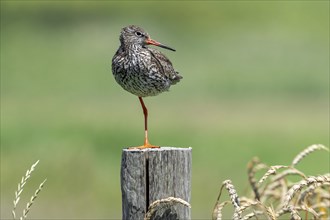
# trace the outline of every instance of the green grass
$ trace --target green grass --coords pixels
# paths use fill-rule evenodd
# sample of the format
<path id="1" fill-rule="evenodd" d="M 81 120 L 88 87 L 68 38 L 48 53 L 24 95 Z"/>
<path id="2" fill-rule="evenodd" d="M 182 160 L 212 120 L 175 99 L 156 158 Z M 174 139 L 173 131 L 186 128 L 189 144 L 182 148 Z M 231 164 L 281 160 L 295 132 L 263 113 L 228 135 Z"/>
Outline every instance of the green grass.
<path id="1" fill-rule="evenodd" d="M 185 79 L 172 88 L 170 92 L 145 100 L 150 112 L 150 139 L 152 143 L 166 146 L 193 147 L 192 211 L 194 219 L 209 219 L 221 182 L 230 178 L 241 194 L 247 186 L 246 164 L 255 155 L 268 164 L 289 164 L 294 155 L 310 144 L 319 143 L 329 146 L 329 107 L 328 94 L 329 64 L 328 19 L 327 2 L 283 2 L 279 3 L 237 2 L 209 2 L 151 3 L 115 2 L 43 3 L 1 2 L 1 111 L 1 218 L 9 218 L 16 185 L 22 173 L 39 158 L 38 171 L 31 180 L 31 189 L 46 177 L 48 182 L 29 214 L 29 218 L 121 218 L 121 201 L 119 177 L 121 149 L 128 146 L 139 145 L 143 142 L 143 116 L 137 98 L 127 93 L 116 84 L 111 73 L 111 59 L 119 44 L 118 35 L 121 27 L 131 23 L 139 24 L 147 29 L 152 37 L 177 49 L 175 53 L 164 51 Z M 300 165 L 307 175 L 328 172 L 329 155 L 317 152 Z"/>

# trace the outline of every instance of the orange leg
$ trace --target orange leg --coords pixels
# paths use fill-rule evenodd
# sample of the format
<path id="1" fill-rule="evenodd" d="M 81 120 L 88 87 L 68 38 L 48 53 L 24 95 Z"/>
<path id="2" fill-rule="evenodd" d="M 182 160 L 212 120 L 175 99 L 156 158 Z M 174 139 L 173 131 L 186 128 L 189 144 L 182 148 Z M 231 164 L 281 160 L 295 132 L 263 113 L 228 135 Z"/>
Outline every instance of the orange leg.
<path id="1" fill-rule="evenodd" d="M 145 134 L 144 145 L 137 147 L 132 147 L 128 149 L 137 149 L 154 148 L 160 148 L 159 146 L 155 146 L 150 144 L 148 140 L 148 128 L 147 123 L 148 115 L 148 111 L 143 101 L 142 97 L 138 97 L 143 110 L 144 116 L 145 132 Z"/>

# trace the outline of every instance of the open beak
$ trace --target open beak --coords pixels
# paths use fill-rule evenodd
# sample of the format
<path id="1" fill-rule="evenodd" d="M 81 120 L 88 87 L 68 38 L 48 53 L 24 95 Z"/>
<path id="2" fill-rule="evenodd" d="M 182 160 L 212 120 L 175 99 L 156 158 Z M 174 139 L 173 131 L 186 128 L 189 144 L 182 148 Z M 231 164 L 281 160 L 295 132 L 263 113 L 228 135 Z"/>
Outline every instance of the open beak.
<path id="1" fill-rule="evenodd" d="M 158 42 L 149 38 L 146 40 L 147 45 L 148 44 L 158 46 L 169 50 L 176 51 L 176 50 L 172 48 Z"/>

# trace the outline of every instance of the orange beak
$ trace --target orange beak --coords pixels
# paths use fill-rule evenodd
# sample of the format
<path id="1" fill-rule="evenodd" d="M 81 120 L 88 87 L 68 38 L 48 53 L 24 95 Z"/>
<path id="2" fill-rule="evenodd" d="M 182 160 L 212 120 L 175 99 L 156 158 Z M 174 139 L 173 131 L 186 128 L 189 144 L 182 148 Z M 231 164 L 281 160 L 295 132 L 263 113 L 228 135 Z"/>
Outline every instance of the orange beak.
<path id="1" fill-rule="evenodd" d="M 176 51 L 176 50 L 172 48 L 158 42 L 149 38 L 146 40 L 147 45 L 148 44 L 158 46 L 169 50 Z"/>

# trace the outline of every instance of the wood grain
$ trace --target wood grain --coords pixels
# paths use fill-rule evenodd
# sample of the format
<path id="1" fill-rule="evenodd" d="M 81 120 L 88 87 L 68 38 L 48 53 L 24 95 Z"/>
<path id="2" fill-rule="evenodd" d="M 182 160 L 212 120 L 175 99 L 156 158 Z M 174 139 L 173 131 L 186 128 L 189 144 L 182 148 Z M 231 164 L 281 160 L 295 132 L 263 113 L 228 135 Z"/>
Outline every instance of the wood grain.
<path id="1" fill-rule="evenodd" d="M 122 215 L 123 219 L 143 219 L 149 205 L 156 200 L 172 197 L 180 198 L 190 203 L 191 189 L 191 176 L 192 154 L 192 148 L 186 148 L 162 147 L 157 149 L 134 150 L 124 149 L 122 153 L 121 176 L 122 204 Z M 152 219 L 190 219 L 190 209 L 180 204 L 168 207 L 164 207 L 156 212 Z"/>

